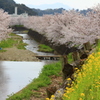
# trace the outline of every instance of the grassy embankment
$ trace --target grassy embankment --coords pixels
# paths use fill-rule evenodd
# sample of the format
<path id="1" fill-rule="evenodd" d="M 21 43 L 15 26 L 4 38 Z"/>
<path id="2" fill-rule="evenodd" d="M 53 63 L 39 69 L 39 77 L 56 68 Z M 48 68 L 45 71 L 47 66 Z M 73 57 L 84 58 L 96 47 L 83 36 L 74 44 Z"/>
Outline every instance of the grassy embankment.
<path id="1" fill-rule="evenodd" d="M 19 49 L 25 49 L 24 45 L 25 46 L 28 44 L 24 43 L 23 44 L 22 37 L 17 35 L 13 33 L 11 33 L 9 38 L 5 40 L 1 41 L 0 42 L 0 48 L 2 48 L 2 50 L 0 50 L 0 52 L 5 52 L 7 51 L 3 49 L 5 48 L 9 48 L 13 46 L 15 46 Z"/>
<path id="2" fill-rule="evenodd" d="M 79 70 L 77 69 L 76 73 L 74 75 L 76 78 L 75 82 L 72 83 L 71 88 L 66 87 L 66 90 L 64 94 L 63 95 L 63 100 L 100 100 L 100 44 L 99 42 L 97 49 L 96 47 L 96 51 L 90 55 L 89 56 L 87 60 L 86 60 L 84 65 L 83 65 L 81 70 Z M 53 95 L 51 99 L 46 99 L 49 100 L 55 100 L 53 99 L 54 97 Z"/>

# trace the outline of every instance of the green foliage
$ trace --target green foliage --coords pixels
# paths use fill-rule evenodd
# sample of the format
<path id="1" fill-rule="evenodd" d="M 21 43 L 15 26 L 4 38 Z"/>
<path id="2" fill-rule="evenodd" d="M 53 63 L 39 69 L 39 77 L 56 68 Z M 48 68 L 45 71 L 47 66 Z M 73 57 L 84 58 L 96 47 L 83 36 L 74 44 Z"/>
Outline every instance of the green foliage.
<path id="1" fill-rule="evenodd" d="M 40 44 L 39 46 L 39 50 L 37 51 L 48 52 L 53 52 L 54 50 L 48 46 L 43 44 Z"/>
<path id="2" fill-rule="evenodd" d="M 15 25 L 15 27 L 25 27 L 22 25 Z"/>
<path id="3" fill-rule="evenodd" d="M 10 34 L 10 36 L 12 37 L 5 40 L 0 41 L 0 48 L 9 48 L 13 46 L 17 46 L 18 49 L 25 49 L 24 45 L 25 46 L 28 44 L 24 43 L 23 44 L 22 37 L 19 36 L 13 33 Z M 6 50 L 1 50 L 1 52 L 4 51 Z"/>
<path id="4" fill-rule="evenodd" d="M 9 36 L 18 36 L 16 34 L 12 33 L 10 33 Z"/>
<path id="5" fill-rule="evenodd" d="M 55 75 L 59 76 L 59 74 L 61 70 L 62 66 L 61 68 L 61 62 L 56 62 L 58 63 L 54 63 L 47 65 L 44 66 L 40 74 L 39 73 L 39 77 L 34 79 L 29 85 L 16 94 L 15 94 L 11 96 L 8 96 L 10 97 L 6 99 L 9 100 L 29 100 L 30 96 L 40 97 L 40 93 L 34 92 L 31 91 L 33 90 L 37 90 L 41 87 L 45 87 L 49 85 L 50 83 L 51 85 L 51 81 L 49 76 Z"/>
<path id="6" fill-rule="evenodd" d="M 63 13 L 61 12 L 66 9 L 61 8 L 57 9 L 48 9 L 44 10 L 36 9 L 33 8 L 33 11 L 37 12 L 39 16 L 43 16 L 45 14 L 52 14 L 59 13 Z"/>
<path id="7" fill-rule="evenodd" d="M 69 53 L 67 57 L 68 57 L 68 62 L 71 63 L 73 62 L 72 53 Z"/>
<path id="8" fill-rule="evenodd" d="M 21 40 L 17 46 L 18 49 L 24 49 L 25 50 L 27 48 L 23 47 L 27 45 L 27 44 L 22 42 Z"/>
<path id="9" fill-rule="evenodd" d="M 9 38 L 6 40 L 0 41 L 0 47 L 3 48 L 8 48 L 14 46 L 12 45 L 18 41 L 13 40 L 15 39 Z"/>

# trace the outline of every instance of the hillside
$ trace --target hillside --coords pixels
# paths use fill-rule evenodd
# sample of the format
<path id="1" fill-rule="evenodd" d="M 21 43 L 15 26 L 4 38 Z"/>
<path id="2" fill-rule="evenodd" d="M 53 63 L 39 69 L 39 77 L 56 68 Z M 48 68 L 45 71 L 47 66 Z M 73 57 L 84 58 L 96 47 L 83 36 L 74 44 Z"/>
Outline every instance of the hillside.
<path id="1" fill-rule="evenodd" d="M 18 8 L 18 14 L 20 14 L 26 12 L 30 15 L 37 15 L 37 13 L 23 4 L 18 4 L 13 0 L 0 0 L 0 8 L 5 9 L 3 10 L 9 13 L 9 14 L 13 14 L 14 12 L 15 6 L 19 7 Z"/>
<path id="2" fill-rule="evenodd" d="M 61 12 L 66 9 L 61 8 L 55 9 L 48 9 L 44 10 L 36 9 L 33 8 L 33 11 L 37 12 L 39 16 L 41 16 L 45 14 L 52 14 L 59 13 L 63 13 Z"/>
<path id="3" fill-rule="evenodd" d="M 38 9 L 33 8 L 33 11 L 37 12 L 38 16 L 42 16 L 46 14 L 52 14 L 52 15 L 56 13 L 62 13 L 62 11 L 66 10 L 67 11 L 69 10 L 67 10 L 63 8 L 52 9 L 48 9 L 44 10 Z M 82 10 L 76 9 L 76 12 L 78 12 L 84 15 L 85 15 L 90 11 L 91 11 L 93 10 L 89 8 L 85 10 Z"/>

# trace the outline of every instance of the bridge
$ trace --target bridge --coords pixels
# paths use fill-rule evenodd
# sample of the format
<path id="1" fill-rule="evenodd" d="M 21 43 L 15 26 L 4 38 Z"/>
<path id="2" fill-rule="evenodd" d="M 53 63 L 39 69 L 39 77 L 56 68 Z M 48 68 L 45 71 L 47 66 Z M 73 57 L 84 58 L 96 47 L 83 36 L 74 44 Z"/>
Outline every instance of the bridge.
<path id="1" fill-rule="evenodd" d="M 61 57 L 61 55 L 36 55 L 37 58 L 41 60 L 59 60 Z"/>

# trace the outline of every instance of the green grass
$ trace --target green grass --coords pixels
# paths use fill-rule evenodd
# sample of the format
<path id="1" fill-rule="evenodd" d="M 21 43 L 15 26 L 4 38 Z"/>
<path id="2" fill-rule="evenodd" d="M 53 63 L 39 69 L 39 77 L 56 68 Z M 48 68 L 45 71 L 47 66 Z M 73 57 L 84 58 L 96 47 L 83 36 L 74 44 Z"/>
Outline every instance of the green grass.
<path id="1" fill-rule="evenodd" d="M 37 47 L 39 47 L 39 50 L 37 51 L 46 52 L 54 52 L 54 50 L 48 46 L 43 44 L 41 44 Z"/>
<path id="2" fill-rule="evenodd" d="M 42 70 L 40 74 L 39 73 L 39 77 L 34 79 L 32 82 L 19 92 L 18 93 L 11 96 L 8 96 L 10 97 L 6 100 L 29 100 L 29 99 L 31 96 L 40 97 L 40 93 L 35 93 L 31 91 L 34 90 L 38 90 L 39 88 L 49 86 L 47 85 L 51 84 L 51 81 L 50 76 L 54 75 L 59 76 L 59 74 L 61 70 L 62 66 L 61 68 L 61 62 L 59 61 L 60 62 L 49 64 L 50 65 L 45 65 Z"/>
<path id="3" fill-rule="evenodd" d="M 3 48 L 8 48 L 13 46 L 13 44 L 14 44 L 18 41 L 13 40 L 15 39 L 9 38 L 6 40 L 4 40 L 0 42 L 0 47 Z"/>
<path id="4" fill-rule="evenodd" d="M 0 50 L 0 52 L 4 52 L 7 51 L 3 49 L 5 48 L 9 48 L 15 46 L 19 49 L 25 49 L 24 45 L 25 46 L 28 44 L 24 43 L 23 44 L 22 37 L 17 35 L 13 33 L 11 33 L 10 36 L 11 37 L 5 40 L 0 41 L 0 48 L 2 48 L 2 50 Z"/>
<path id="5" fill-rule="evenodd" d="M 68 63 L 72 63 L 73 61 L 72 53 L 70 53 L 67 55 L 68 59 Z"/>

